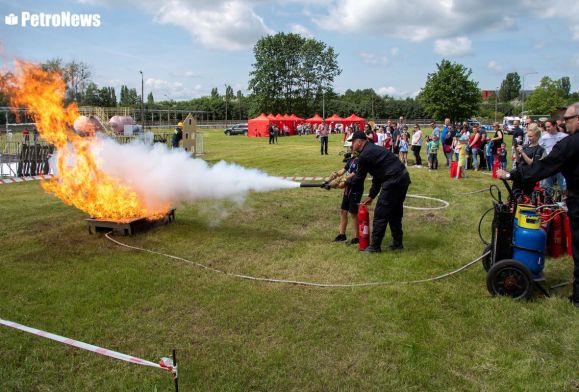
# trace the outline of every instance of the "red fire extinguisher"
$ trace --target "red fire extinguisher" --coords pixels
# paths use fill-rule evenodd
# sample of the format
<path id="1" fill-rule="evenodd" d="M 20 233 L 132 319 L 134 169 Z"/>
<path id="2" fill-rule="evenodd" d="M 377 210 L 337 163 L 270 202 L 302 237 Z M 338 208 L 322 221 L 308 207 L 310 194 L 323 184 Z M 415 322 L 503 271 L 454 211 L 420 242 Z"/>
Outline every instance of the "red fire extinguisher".
<path id="1" fill-rule="evenodd" d="M 548 254 L 552 257 L 557 258 L 563 256 L 563 221 L 561 215 L 557 213 L 553 218 L 551 222 L 550 229 L 548 233 Z"/>
<path id="2" fill-rule="evenodd" d="M 497 179 L 497 170 L 501 168 L 501 164 L 497 157 L 493 163 L 492 170 L 492 177 L 493 179 Z"/>
<path id="3" fill-rule="evenodd" d="M 563 225 L 564 229 L 566 249 L 567 253 L 568 256 L 572 257 L 572 241 L 570 225 L 570 220 L 567 214 L 562 214 Z"/>
<path id="4" fill-rule="evenodd" d="M 365 250 L 369 245 L 370 232 L 369 219 L 369 212 L 367 206 L 363 204 L 360 204 L 358 210 L 358 230 L 359 246 L 359 250 Z"/>

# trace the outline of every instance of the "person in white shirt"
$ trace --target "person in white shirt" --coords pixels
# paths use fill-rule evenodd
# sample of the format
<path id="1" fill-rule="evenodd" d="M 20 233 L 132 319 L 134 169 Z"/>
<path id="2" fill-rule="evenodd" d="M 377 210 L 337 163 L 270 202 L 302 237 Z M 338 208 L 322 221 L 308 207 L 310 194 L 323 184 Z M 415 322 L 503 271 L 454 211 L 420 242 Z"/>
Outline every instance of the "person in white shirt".
<path id="1" fill-rule="evenodd" d="M 413 152 L 415 160 L 415 166 L 422 166 L 422 163 L 420 155 L 420 151 L 422 146 L 423 140 L 423 135 L 421 130 L 419 124 L 415 124 L 414 129 L 414 131 L 412 137 L 412 144 L 411 148 Z"/>
<path id="2" fill-rule="evenodd" d="M 558 131 L 556 120 L 547 120 L 545 123 L 546 132 L 542 134 L 539 140 L 539 145 L 543 147 L 548 155 L 556 144 L 561 140 L 568 136 L 568 134 Z M 541 186 L 544 188 L 552 188 L 557 183 L 564 195 L 566 194 L 567 188 L 565 179 L 560 172 L 541 181 Z"/>

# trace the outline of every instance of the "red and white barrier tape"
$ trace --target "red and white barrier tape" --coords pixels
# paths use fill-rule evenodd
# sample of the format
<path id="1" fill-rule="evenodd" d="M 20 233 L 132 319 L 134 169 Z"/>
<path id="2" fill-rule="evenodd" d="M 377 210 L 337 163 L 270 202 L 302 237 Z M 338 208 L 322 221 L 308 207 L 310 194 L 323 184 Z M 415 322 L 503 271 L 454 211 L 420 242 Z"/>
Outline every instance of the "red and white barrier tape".
<path id="1" fill-rule="evenodd" d="M 171 358 L 162 358 L 158 364 L 153 362 L 142 359 L 96 346 L 64 337 L 9 321 L 0 319 L 0 324 L 9 327 L 59 342 L 102 355 L 128 362 L 140 365 L 148 366 L 165 370 L 171 372 L 175 379 L 177 376 L 177 366 L 173 366 L 173 362 Z"/>
<path id="2" fill-rule="evenodd" d="M 48 180 L 54 177 L 51 173 L 46 175 L 41 175 L 25 177 L 20 177 L 4 178 L 0 178 L 0 185 L 5 184 L 17 183 L 30 181 L 43 180 Z"/>

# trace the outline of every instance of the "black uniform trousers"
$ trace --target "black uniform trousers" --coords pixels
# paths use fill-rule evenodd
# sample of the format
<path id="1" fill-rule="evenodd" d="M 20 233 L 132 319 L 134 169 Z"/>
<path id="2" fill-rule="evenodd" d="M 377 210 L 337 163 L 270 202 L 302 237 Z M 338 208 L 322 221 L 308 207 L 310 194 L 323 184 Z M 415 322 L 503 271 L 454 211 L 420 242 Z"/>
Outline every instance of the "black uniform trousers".
<path id="1" fill-rule="evenodd" d="M 405 169 L 401 174 L 382 183 L 380 192 L 374 213 L 372 239 L 372 245 L 376 247 L 380 247 L 386 231 L 388 224 L 390 224 L 393 245 L 402 245 L 403 241 L 402 219 L 403 217 L 403 205 L 410 182 L 410 176 Z"/>
<path id="2" fill-rule="evenodd" d="M 579 303 L 579 195 L 575 193 L 573 194 L 569 194 L 567 200 L 568 212 L 568 216 L 570 220 L 570 225 L 572 241 L 572 255 L 574 263 L 573 297 L 574 303 Z"/>

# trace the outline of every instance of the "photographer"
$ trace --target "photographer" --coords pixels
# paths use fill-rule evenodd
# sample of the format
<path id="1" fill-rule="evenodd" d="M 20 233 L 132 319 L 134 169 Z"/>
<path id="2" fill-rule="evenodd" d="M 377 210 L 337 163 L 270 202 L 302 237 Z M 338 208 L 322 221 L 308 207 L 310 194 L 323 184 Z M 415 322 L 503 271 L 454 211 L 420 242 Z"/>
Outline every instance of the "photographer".
<path id="1" fill-rule="evenodd" d="M 502 179 L 510 179 L 521 182 L 540 180 L 561 172 L 567 181 L 568 191 L 567 203 L 572 239 L 572 252 L 574 263 L 574 274 L 573 291 L 570 301 L 579 308 L 579 154 L 576 154 L 579 150 L 579 101 L 567 108 L 564 117 L 570 136 L 555 144 L 550 154 L 541 159 L 534 159 L 532 166 L 526 165 L 519 165 L 509 173 L 503 170 L 497 170 L 497 176 Z"/>

